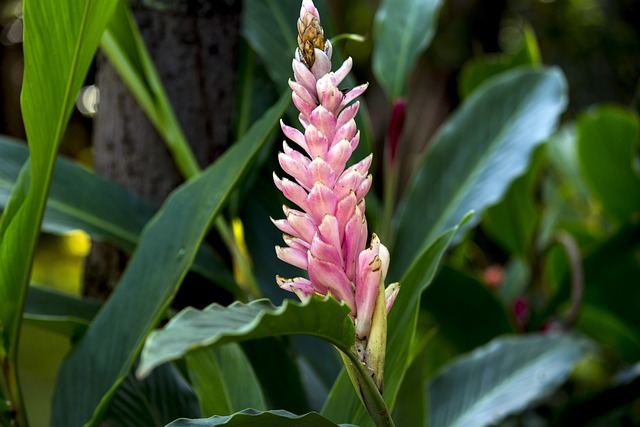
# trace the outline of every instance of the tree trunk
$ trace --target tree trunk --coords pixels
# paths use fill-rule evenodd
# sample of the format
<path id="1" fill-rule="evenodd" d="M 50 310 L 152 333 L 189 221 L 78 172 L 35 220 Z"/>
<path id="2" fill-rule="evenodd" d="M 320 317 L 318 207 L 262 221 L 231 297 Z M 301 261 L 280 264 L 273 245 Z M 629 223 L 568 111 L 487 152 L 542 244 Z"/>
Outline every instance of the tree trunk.
<path id="1" fill-rule="evenodd" d="M 175 7 L 166 0 L 152 9 L 133 9 L 140 30 L 179 121 L 199 163 L 203 167 L 211 163 L 230 144 L 230 131 L 235 105 L 236 70 L 240 23 L 241 1 L 200 1 L 197 8 L 189 2 L 181 2 Z M 95 122 L 93 138 L 95 171 L 113 179 L 157 206 L 161 205 L 167 196 L 182 180 L 164 143 L 104 55 L 98 54 L 95 82 L 100 90 L 99 110 Z M 102 297 L 110 292 L 122 273 L 127 259 L 109 244 L 96 242 L 87 260 L 85 276 L 85 294 Z"/>

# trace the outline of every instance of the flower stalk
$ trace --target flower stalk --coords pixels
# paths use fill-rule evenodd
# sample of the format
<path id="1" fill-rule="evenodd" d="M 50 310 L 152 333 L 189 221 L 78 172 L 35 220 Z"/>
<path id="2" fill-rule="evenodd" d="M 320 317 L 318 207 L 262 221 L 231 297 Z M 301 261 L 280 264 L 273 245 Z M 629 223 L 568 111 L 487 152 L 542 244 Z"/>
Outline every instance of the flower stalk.
<path id="1" fill-rule="evenodd" d="M 318 12 L 311 0 L 303 0 L 298 23 L 298 46 L 292 64 L 295 80 L 289 80 L 293 101 L 299 112 L 299 120 L 303 128 L 302 132 L 281 122 L 282 131 L 289 140 L 295 144 L 295 149 L 285 142 L 278 158 L 281 167 L 291 178 L 274 176 L 275 185 L 298 209 L 283 206 L 284 219 L 272 220 L 282 232 L 286 247 L 276 247 L 276 254 L 281 260 L 307 271 L 308 277 L 284 278 L 277 276 L 276 281 L 281 288 L 293 292 L 303 301 L 313 294 L 330 295 L 348 305 L 355 329 L 356 339 L 352 356 L 358 361 L 357 372 L 363 372 L 375 385 L 378 397 L 382 403 L 383 377 L 386 344 L 387 312 L 391 309 L 400 287 L 396 282 L 385 289 L 385 281 L 390 259 L 389 252 L 374 233 L 369 243 L 364 198 L 373 183 L 369 171 L 372 161 L 372 154 L 349 167 L 345 167 L 359 142 L 360 135 L 354 119 L 360 107 L 356 98 L 366 90 L 368 84 L 359 85 L 349 90 L 343 90 L 338 87 L 351 70 L 353 60 L 349 57 L 337 70 L 331 71 L 332 44 L 325 39 Z M 361 379 L 354 383 L 365 405 L 369 408 L 362 393 L 363 385 Z"/>

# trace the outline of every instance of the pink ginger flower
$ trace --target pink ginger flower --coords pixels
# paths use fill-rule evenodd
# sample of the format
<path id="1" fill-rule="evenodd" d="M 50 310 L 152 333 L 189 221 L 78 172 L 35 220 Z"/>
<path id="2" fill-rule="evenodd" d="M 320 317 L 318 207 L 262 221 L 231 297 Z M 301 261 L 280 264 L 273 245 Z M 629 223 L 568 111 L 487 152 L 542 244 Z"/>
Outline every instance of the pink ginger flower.
<path id="1" fill-rule="evenodd" d="M 363 357 L 371 330 L 375 306 L 380 290 L 385 293 L 386 309 L 384 319 L 386 337 L 386 314 L 393 304 L 399 289 L 397 282 L 384 290 L 383 286 L 389 264 L 389 252 L 376 235 L 372 236 L 370 247 L 366 247 L 368 237 L 364 198 L 372 185 L 372 177 L 368 171 L 372 161 L 372 154 L 345 170 L 347 162 L 358 145 L 360 135 L 354 119 L 359 107 L 359 102 L 351 103 L 367 89 L 367 83 L 345 92 L 337 87 L 352 69 L 352 59 L 348 58 L 335 72 L 331 71 L 331 42 L 325 41 L 317 10 L 311 0 L 303 0 L 298 23 L 298 45 L 292 65 L 295 81 L 289 80 L 294 104 L 300 112 L 299 119 L 304 129 L 304 133 L 281 122 L 282 131 L 301 151 L 293 149 L 285 141 L 278 157 L 281 168 L 295 180 L 274 176 L 275 185 L 300 210 L 283 207 L 286 219 L 272 221 L 283 233 L 287 247 L 276 247 L 277 256 L 283 261 L 308 271 L 308 278 L 298 277 L 291 279 L 276 277 L 278 285 L 283 289 L 296 293 L 302 301 L 314 294 L 331 295 L 349 306 L 356 330 L 356 350 Z"/>

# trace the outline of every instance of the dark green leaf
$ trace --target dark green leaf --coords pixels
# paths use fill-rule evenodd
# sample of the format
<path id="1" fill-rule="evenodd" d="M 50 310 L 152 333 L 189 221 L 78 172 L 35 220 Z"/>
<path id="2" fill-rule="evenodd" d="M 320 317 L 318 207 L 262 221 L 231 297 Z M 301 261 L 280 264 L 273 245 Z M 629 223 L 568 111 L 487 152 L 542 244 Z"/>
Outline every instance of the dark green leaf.
<path id="1" fill-rule="evenodd" d="M 97 423 L 119 383 L 126 377 L 147 335 L 164 313 L 196 255 L 197 249 L 214 218 L 221 210 L 230 193 L 249 167 L 288 104 L 288 97 L 284 96 L 251 129 L 242 140 L 233 146 L 211 166 L 172 193 L 156 216 L 146 226 L 139 245 L 115 290 L 83 338 L 64 363 L 59 373 L 54 403 L 53 425 L 69 426 Z"/>
<path id="2" fill-rule="evenodd" d="M 355 342 L 355 334 L 348 306 L 328 297 L 323 299 L 314 297 L 300 304 L 287 299 L 281 307 L 275 307 L 266 299 L 254 301 L 248 304 L 244 304 L 237 302 L 228 307 L 213 304 L 201 311 L 190 307 L 184 310 L 169 322 L 163 329 L 152 332 L 147 339 L 141 355 L 141 362 L 138 368 L 138 375 L 144 376 L 161 363 L 179 359 L 191 351 L 201 348 L 228 343 L 279 335 L 310 335 L 322 338 L 343 350 L 348 350 Z"/>
<path id="3" fill-rule="evenodd" d="M 218 415 L 229 415 L 246 408 L 267 409 L 260 385 L 249 361 L 239 345 L 232 343 L 225 345 L 192 352 L 186 356 L 188 373 L 200 403 L 201 412 L 203 416 Z"/>
<path id="4" fill-rule="evenodd" d="M 392 257 L 391 274 L 399 275 L 411 265 L 417 254 L 445 230 L 458 223 L 465 213 L 473 209 L 478 213 L 466 226 L 471 227 L 479 221 L 483 210 L 500 200 L 512 181 L 526 170 L 531 153 L 554 129 L 559 116 L 566 104 L 566 82 L 558 69 L 539 70 L 518 69 L 492 79 L 474 92 L 438 132 L 412 180 L 397 216 L 397 243 Z"/>
<path id="5" fill-rule="evenodd" d="M 602 203 L 607 212 L 611 214 L 619 221 L 625 221 L 631 214 L 640 211 L 640 178 L 634 170 L 634 162 L 638 156 L 640 120 L 636 114 L 618 107 L 610 106 L 604 106 L 595 111 L 583 114 L 579 117 L 577 125 L 578 135 L 577 146 L 580 168 L 585 180 L 595 195 Z"/>
<path id="6" fill-rule="evenodd" d="M 179 417 L 196 417 L 201 416 L 198 406 L 198 400 L 191 386 L 181 375 L 173 365 L 169 364 L 160 367 L 143 381 L 138 381 L 132 373 L 126 378 L 118 389 L 110 405 L 104 423 L 109 427 L 150 427 L 154 426 L 161 427 Z"/>
<path id="7" fill-rule="evenodd" d="M 114 3 L 109 0 L 97 0 L 82 2 L 69 1 L 55 2 L 31 0 L 24 2 L 24 78 L 21 97 L 22 115 L 31 151 L 31 161 L 23 168 L 0 222 L 0 291 L 0 326 L 3 330 L 0 345 L 8 350 L 9 355 L 13 356 L 29 279 L 34 249 L 39 232 L 52 173 L 56 151 L 62 138 L 78 92 L 82 84 L 98 45 L 99 40 L 114 8 Z"/>
<path id="8" fill-rule="evenodd" d="M 316 413 L 309 413 L 304 415 L 298 416 L 286 411 L 280 410 L 269 411 L 263 412 L 252 409 L 248 409 L 229 416 L 216 416 L 206 419 L 191 420 L 187 419 L 180 419 L 171 423 L 166 427 L 211 427 L 223 425 L 225 426 L 268 427 L 274 426 L 291 427 L 336 427 L 336 425 L 320 415 Z M 346 425 L 339 425 L 345 427 L 349 427 Z"/>
<path id="9" fill-rule="evenodd" d="M 546 397 L 564 382 L 577 362 L 585 356 L 588 347 L 583 339 L 568 335 L 531 335 L 525 336 L 499 338 L 448 365 L 428 386 L 429 404 L 429 426 L 462 426 L 471 425 L 479 427 L 496 424 L 508 415 L 520 412 L 534 402 Z"/>
<path id="10" fill-rule="evenodd" d="M 441 4 L 441 0 L 383 0 L 376 14 L 373 32 L 375 41 L 373 53 L 373 71 L 378 81 L 385 91 L 388 98 L 392 100 L 404 95 L 406 81 L 418 56 L 427 48 L 435 33 L 437 19 Z"/>
<path id="11" fill-rule="evenodd" d="M 43 230 L 55 233 L 61 233 L 80 228 L 98 240 L 106 239 L 128 253 L 132 252 L 138 242 L 141 231 L 156 211 L 149 203 L 110 180 L 91 172 L 75 163 L 61 158 L 57 158 L 42 226 Z M 8 195 L 15 184 L 19 169 L 29 156 L 26 144 L 6 137 L 0 137 L 0 208 L 5 206 Z M 209 246 L 203 245 L 198 252 L 192 269 L 198 273 L 232 292 L 238 291 L 231 275 L 218 256 Z"/>

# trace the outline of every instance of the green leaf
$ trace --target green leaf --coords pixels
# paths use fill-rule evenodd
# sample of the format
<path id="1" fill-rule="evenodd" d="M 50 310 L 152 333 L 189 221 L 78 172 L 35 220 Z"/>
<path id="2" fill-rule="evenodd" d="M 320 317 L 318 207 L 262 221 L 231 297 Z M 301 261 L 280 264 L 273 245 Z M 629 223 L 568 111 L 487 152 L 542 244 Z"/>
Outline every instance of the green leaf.
<path id="1" fill-rule="evenodd" d="M 173 192 L 158 213 L 146 226 L 139 245 L 115 290 L 79 344 L 65 361 L 59 373 L 54 405 L 53 424 L 64 426 L 97 424 L 115 390 L 127 375 L 147 335 L 164 313 L 196 255 L 197 249 L 216 215 L 220 212 L 230 193 L 250 166 L 288 104 L 288 96 L 284 95 L 251 129 L 242 140 L 233 146 L 211 166 Z"/>
<path id="2" fill-rule="evenodd" d="M 137 380 L 131 372 L 118 389 L 110 405 L 104 424 L 108 427 L 150 427 L 154 426 L 162 427 L 179 417 L 197 417 L 201 416 L 198 406 L 198 401 L 193 389 L 173 365 L 169 364 L 160 367 L 151 375 L 143 381 Z"/>
<path id="3" fill-rule="evenodd" d="M 261 387 L 249 361 L 239 345 L 232 343 L 225 345 L 189 353 L 186 357 L 187 368 L 189 376 L 199 400 L 202 415 L 229 415 L 246 408 L 267 409 Z"/>
<path id="4" fill-rule="evenodd" d="M 520 66 L 527 65 L 541 65 L 540 53 L 534 31 L 531 27 L 525 26 L 523 33 L 523 41 L 520 49 L 516 52 L 511 54 L 507 53 L 495 55 L 488 54 L 476 59 L 470 60 L 464 64 L 460 73 L 459 84 L 459 92 L 462 98 L 466 98 L 469 94 L 484 82 L 490 78 L 499 74 Z"/>
<path id="5" fill-rule="evenodd" d="M 514 332 L 507 313 L 504 307 L 492 292 L 484 285 L 476 280 L 450 268 L 444 267 L 434 281 L 423 294 L 421 306 L 434 318 L 441 334 L 461 352 L 469 351 L 478 346 L 484 344 L 499 335 Z M 450 309 L 455 306 L 455 310 Z"/>
<path id="6" fill-rule="evenodd" d="M 214 416 L 210 418 L 193 420 L 187 419 L 179 419 L 169 424 L 167 427 L 210 427 L 223 425 L 226 426 L 241 426 L 270 427 L 275 425 L 285 427 L 335 427 L 336 425 L 320 415 L 316 413 L 309 413 L 299 416 L 283 410 L 264 411 L 259 411 L 252 409 L 248 409 L 229 416 Z M 341 425 L 339 426 L 348 427 L 348 425 Z"/>
<path id="7" fill-rule="evenodd" d="M 189 178 L 199 172 L 199 166 L 171 106 L 167 95 L 133 18 L 127 0 L 114 0 L 118 3 L 113 16 L 102 39 L 101 47 L 151 122 L 165 141 L 169 150 L 176 161 L 176 165 L 184 177 Z"/>
<path id="8" fill-rule="evenodd" d="M 97 240 L 108 240 L 128 253 L 132 253 L 139 240 L 140 234 L 145 224 L 150 220 L 157 210 L 146 201 L 111 180 L 91 172 L 75 163 L 61 158 L 57 158 L 42 226 L 42 230 L 54 233 L 61 233 L 80 228 Z M 0 185 L 0 207 L 4 207 L 9 193 L 15 184 L 20 168 L 29 156 L 26 144 L 7 137 L 0 137 Z M 206 278 L 236 294 L 238 289 L 230 273 L 217 254 L 208 245 L 203 245 L 199 250 L 192 269 Z"/>
<path id="9" fill-rule="evenodd" d="M 24 313 L 24 320 L 30 323 L 72 338 L 78 338 L 86 332 L 92 319 L 101 307 L 100 302 L 85 298 L 81 299 L 73 296 L 37 286 L 30 286 L 27 296 Z"/>
<path id="10" fill-rule="evenodd" d="M 157 366 L 168 361 L 180 359 L 191 351 L 201 348 L 233 342 L 282 335 L 309 335 L 322 338 L 346 352 L 353 344 L 355 340 L 354 324 L 348 315 L 349 307 L 329 297 L 322 298 L 313 297 L 304 303 L 297 303 L 287 299 L 281 307 L 274 307 L 269 300 L 264 299 L 245 304 L 237 302 L 226 308 L 214 303 L 202 311 L 190 307 L 182 311 L 167 324 L 163 329 L 152 332 L 147 339 L 141 355 L 141 361 L 136 374 L 142 376 L 146 375 Z"/>
<path id="11" fill-rule="evenodd" d="M 538 187 L 541 169 L 544 164 L 544 149 L 545 145 L 541 145 L 533 154 L 531 164 L 525 174 L 514 180 L 501 201 L 486 210 L 482 224 L 483 228 L 507 253 L 527 259 L 534 248 L 535 232 L 540 220 L 541 213 L 536 200 L 536 191 Z"/>
<path id="12" fill-rule="evenodd" d="M 440 235 L 428 248 L 423 251 L 402 279 L 400 291 L 388 316 L 387 351 L 384 374 L 385 376 L 384 397 L 390 411 L 393 408 L 397 394 L 409 363 L 411 342 L 415 331 L 420 301 L 420 295 L 433 279 L 443 256 L 458 228 L 457 226 Z M 367 425 L 371 423 L 344 369 L 335 382 L 321 413 L 334 421 L 348 420 L 362 426 Z"/>
<path id="13" fill-rule="evenodd" d="M 81 2 L 70 1 L 56 2 L 28 0 L 23 4 L 24 24 L 24 78 L 21 97 L 22 114 L 31 152 L 31 161 L 23 169 L 0 222 L 0 294 L 0 325 L 2 332 L 0 343 L 12 358 L 15 352 L 18 332 L 27 289 L 35 245 L 39 232 L 52 173 L 56 151 L 62 138 L 77 95 L 97 48 L 99 39 L 111 15 L 114 5 L 111 0 L 96 0 Z"/>
<path id="14" fill-rule="evenodd" d="M 406 81 L 418 56 L 427 48 L 435 33 L 437 19 L 442 2 L 438 0 L 383 0 L 380 5 L 375 17 L 373 32 L 375 41 L 372 57 L 374 75 L 385 91 L 388 98 L 393 100 L 405 95 Z"/>
<path id="15" fill-rule="evenodd" d="M 618 221 L 624 221 L 632 214 L 640 210 L 640 178 L 634 169 L 640 140 L 640 121 L 637 115 L 620 107 L 610 106 L 603 106 L 594 111 L 582 114 L 579 118 L 577 124 L 578 135 L 577 148 L 581 171 L 585 180 L 594 194 L 602 203 L 607 212 L 611 214 Z"/>
<path id="16" fill-rule="evenodd" d="M 547 396 L 565 381 L 573 368 L 586 354 L 588 347 L 583 339 L 568 335 L 531 335 L 525 336 L 499 338 L 448 365 L 428 386 L 429 426 L 462 426 L 471 425 L 479 427 L 497 424 L 508 415 L 520 412 L 533 403 Z"/>
<path id="17" fill-rule="evenodd" d="M 539 70 L 518 69 L 492 79 L 473 93 L 462 106 L 439 130 L 410 184 L 397 216 L 397 245 L 392 255 L 391 276 L 401 274 L 413 261 L 416 255 L 445 230 L 458 223 L 465 213 L 472 209 L 478 213 L 465 227 L 471 227 L 479 221 L 482 211 L 500 200 L 513 180 L 526 170 L 532 150 L 549 136 L 566 104 L 566 82 L 558 69 Z"/>

